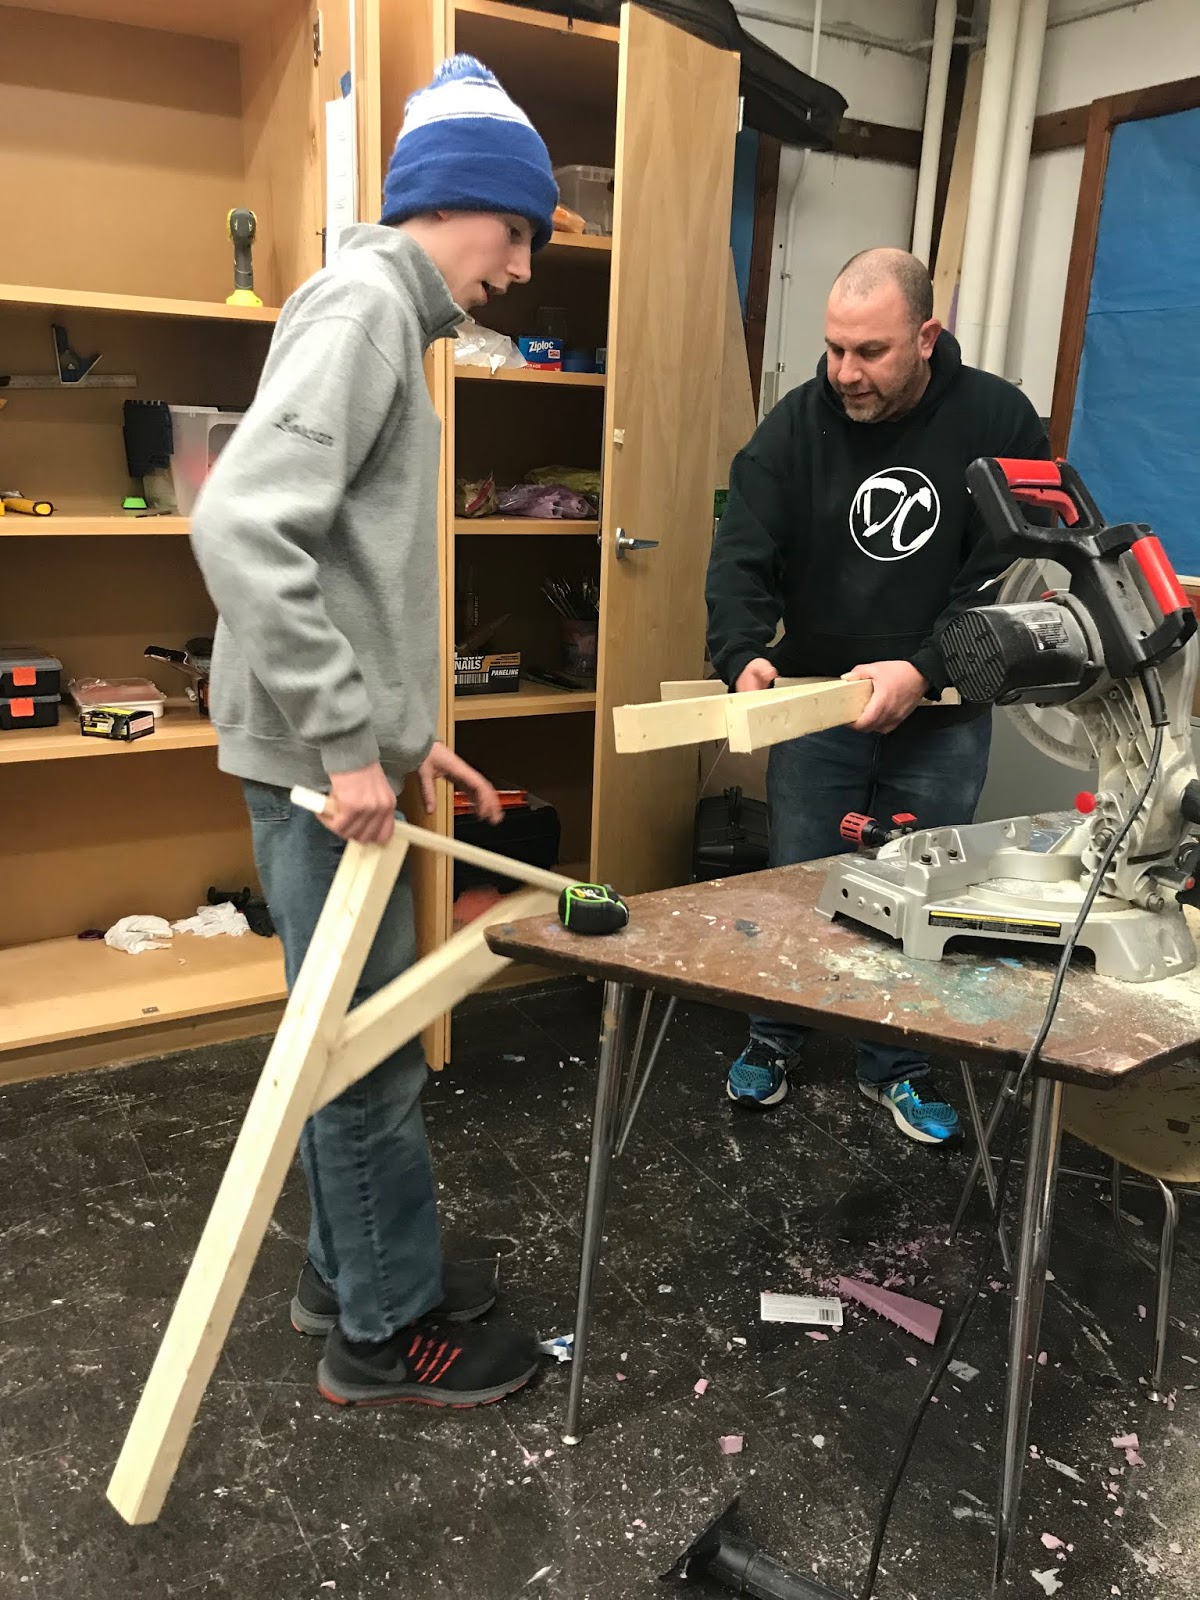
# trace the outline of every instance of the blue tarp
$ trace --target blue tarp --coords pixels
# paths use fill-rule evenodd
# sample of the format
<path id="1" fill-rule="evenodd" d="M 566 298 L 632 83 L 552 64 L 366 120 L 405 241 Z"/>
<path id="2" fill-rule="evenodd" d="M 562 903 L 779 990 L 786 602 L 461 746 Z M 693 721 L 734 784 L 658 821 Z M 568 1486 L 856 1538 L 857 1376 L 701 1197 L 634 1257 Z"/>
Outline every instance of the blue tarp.
<path id="1" fill-rule="evenodd" d="M 745 317 L 755 209 L 755 191 L 759 137 L 757 131 L 747 128 L 740 131 L 736 139 L 731 226 L 731 242 L 743 321 Z"/>
<path id="2" fill-rule="evenodd" d="M 1102 203 L 1086 326 L 1068 453 L 1109 522 L 1147 521 L 1161 537 L 1178 572 L 1200 576 L 1200 109 L 1114 127 Z"/>

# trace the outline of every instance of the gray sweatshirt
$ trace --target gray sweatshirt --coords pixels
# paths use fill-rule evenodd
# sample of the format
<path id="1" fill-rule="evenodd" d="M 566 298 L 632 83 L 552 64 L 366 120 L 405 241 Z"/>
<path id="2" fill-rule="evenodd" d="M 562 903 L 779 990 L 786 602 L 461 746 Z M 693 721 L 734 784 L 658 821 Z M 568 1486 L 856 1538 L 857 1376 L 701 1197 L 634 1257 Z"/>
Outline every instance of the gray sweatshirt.
<path id="1" fill-rule="evenodd" d="M 282 309 L 254 401 L 209 475 L 192 515 L 192 547 L 219 614 L 212 673 L 211 714 L 219 736 L 219 766 L 230 774 L 274 785 L 328 788 L 327 775 L 380 762 L 397 785 L 424 760 L 435 737 L 439 687 L 437 497 L 441 425 L 429 398 L 421 359 L 432 341 L 450 335 L 462 317 L 439 271 L 413 238 L 387 226 L 361 225 L 347 231 L 339 257 L 295 292 Z"/>

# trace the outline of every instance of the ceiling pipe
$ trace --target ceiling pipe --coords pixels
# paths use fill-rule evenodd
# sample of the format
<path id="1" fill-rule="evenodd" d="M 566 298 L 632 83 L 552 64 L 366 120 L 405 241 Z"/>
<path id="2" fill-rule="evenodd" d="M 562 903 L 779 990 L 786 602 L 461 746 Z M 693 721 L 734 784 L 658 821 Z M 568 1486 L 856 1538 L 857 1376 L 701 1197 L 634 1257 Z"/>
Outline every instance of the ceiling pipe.
<path id="1" fill-rule="evenodd" d="M 932 266 L 930 259 L 935 204 L 947 92 L 958 0 L 937 0 L 932 50 L 930 61 L 911 245 L 912 253 L 928 266 Z"/>
<path id="2" fill-rule="evenodd" d="M 981 358 L 991 276 L 992 254 L 1013 71 L 1021 0 L 991 0 L 980 100 L 978 127 L 974 152 L 961 269 L 955 330 L 965 364 L 977 366 Z"/>
<path id="3" fill-rule="evenodd" d="M 1047 26 L 1049 0 L 1024 0 L 1021 14 L 992 259 L 992 273 L 980 365 L 989 371 L 1004 376 L 1021 231 L 1024 214 L 1031 144 Z"/>

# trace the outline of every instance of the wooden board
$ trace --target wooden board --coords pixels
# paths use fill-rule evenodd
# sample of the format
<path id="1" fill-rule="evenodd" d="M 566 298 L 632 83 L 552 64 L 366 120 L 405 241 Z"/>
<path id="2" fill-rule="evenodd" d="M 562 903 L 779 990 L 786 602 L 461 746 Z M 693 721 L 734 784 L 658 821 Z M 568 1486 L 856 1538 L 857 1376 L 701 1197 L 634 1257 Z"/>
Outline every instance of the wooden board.
<path id="1" fill-rule="evenodd" d="M 962 256 L 979 109 L 983 67 L 983 51 L 977 51 L 969 61 L 950 177 L 938 243 L 937 257 L 933 272 L 934 298 L 934 316 L 945 326 L 951 326 Z"/>
<path id="2" fill-rule="evenodd" d="M 129 1524 L 152 1522 L 158 1517 L 211 1374 L 216 1364 L 326 1069 L 365 959 L 394 886 L 407 846 L 400 843 L 387 850 L 348 845 L 329 893 L 181 1291 L 108 1485 L 108 1500 Z"/>
<path id="3" fill-rule="evenodd" d="M 4 39 L 5 111 L 0 123 L 0 191 L 5 198 L 4 278 L 9 282 L 207 301 L 223 300 L 232 288 L 232 253 L 225 229 L 226 214 L 245 192 L 239 52 L 231 43 L 3 6 L 0 10 L 0 38 Z"/>
<path id="4" fill-rule="evenodd" d="M 160 296 L 101 292 L 97 290 L 23 285 L 3 283 L 0 287 L 0 306 L 32 306 L 55 312 L 77 309 L 142 317 L 186 318 L 201 321 L 273 323 L 278 319 L 278 306 L 265 305 L 260 307 L 229 305 L 222 301 L 211 302 L 164 298 Z M 6 364 L 11 361 L 11 353 L 6 351 Z"/>
<path id="5" fill-rule="evenodd" d="M 130 486 L 122 434 L 124 400 L 168 400 L 177 405 L 209 404 L 233 410 L 249 404 L 271 334 L 270 324 L 149 318 L 80 310 L 63 312 L 61 319 L 75 348 L 85 354 L 101 353 L 99 372 L 134 374 L 138 381 L 134 390 L 84 390 L 13 391 L 0 418 L 0 477 L 4 484 L 50 500 L 65 514 L 73 509 L 118 517 Z M 53 311 L 23 306 L 0 312 L 0 363 L 5 371 L 54 374 Z M 13 516 L 0 520 L 0 542 L 22 527 Z M 53 558 L 61 571 L 71 571 L 75 552 L 60 550 Z M 153 528 L 157 519 L 130 519 L 139 530 Z M 0 587 L 0 614 L 11 598 Z M 0 621 L 0 635 L 12 639 L 7 623 Z M 52 518 L 44 520 L 46 534 L 59 524 Z M 16 636 L 28 638 L 32 620 Z M 6 564 L 6 580 L 16 581 Z"/>
<path id="6" fill-rule="evenodd" d="M 231 204 L 248 205 L 257 215 L 257 234 L 253 254 L 256 293 L 269 304 L 280 304 L 321 266 L 324 192 L 318 155 L 324 144 L 324 111 L 318 104 L 318 86 L 313 54 L 313 29 L 317 4 L 293 0 L 277 9 L 246 34 L 240 52 L 241 113 L 244 177 Z M 232 274 L 231 247 L 227 241 L 228 272 Z"/>
<path id="7" fill-rule="evenodd" d="M 220 40 L 234 41 L 265 24 L 279 7 L 280 0 L 21 0 L 22 9 L 79 18 L 107 21 Z"/>
<path id="8" fill-rule="evenodd" d="M 518 691 L 488 695 L 459 695 L 454 699 L 454 717 L 456 722 L 465 722 L 529 716 L 567 715 L 594 711 L 598 699 L 594 692 L 561 690 L 523 681 Z"/>
<path id="9" fill-rule="evenodd" d="M 728 488 L 731 464 L 736 455 L 755 433 L 757 418 L 749 368 L 745 332 L 742 324 L 734 261 L 731 251 L 728 261 L 728 277 L 725 300 L 725 312 L 716 445 L 714 460 L 714 487 Z"/>
<path id="10" fill-rule="evenodd" d="M 0 733 L 0 767 L 16 764 L 33 764 L 82 758 L 101 758 L 120 759 L 149 756 L 182 749 L 207 748 L 215 749 L 217 742 L 215 730 L 210 722 L 193 713 L 167 711 L 160 719 L 153 734 L 130 743 L 82 736 L 73 714 L 64 706 L 64 718 L 58 727 L 24 731 L 12 730 Z"/>
<path id="11" fill-rule="evenodd" d="M 819 916 L 815 908 L 830 863 L 821 861 L 634 897 L 628 928 L 602 939 L 573 936 L 553 917 L 494 927 L 488 933 L 493 949 L 516 960 L 535 961 L 550 970 L 629 984 L 720 1006 L 810 1025 L 818 1030 L 926 1050 L 1009 1071 L 1019 1066 L 1042 1019 L 1059 954 L 1010 943 L 1001 949 L 1020 964 L 996 966 L 996 949 L 968 942 L 948 960 L 916 962 L 882 934 Z M 1048 1075 L 1101 1088 L 1195 1056 L 1200 1043 L 1200 972 L 1150 985 L 1098 978 L 1084 962 L 1068 973 L 1058 1014 L 1041 1058 Z"/>
<path id="12" fill-rule="evenodd" d="M 584 536 L 595 540 L 599 532 L 599 523 L 594 520 L 569 521 L 561 519 L 509 518 L 497 516 L 455 519 L 454 534 L 465 536 L 546 536 L 557 537 Z"/>
<path id="13" fill-rule="evenodd" d="M 609 376 L 603 522 L 602 589 L 593 825 L 596 873 L 632 891 L 689 876 L 695 793 L 695 755 L 689 751 L 664 751 L 645 758 L 635 775 L 616 756 L 611 714 L 616 706 L 652 698 L 661 681 L 699 676 L 704 656 L 703 580 L 709 551 L 722 357 L 721 341 L 696 332 L 724 328 L 728 261 L 728 222 L 737 113 L 738 57 L 703 43 L 632 5 L 622 11 L 616 209 L 610 313 Z M 616 559 L 616 528 L 633 537 L 659 540 L 659 548 Z"/>
<path id="14" fill-rule="evenodd" d="M 25 945 L 0 951 L 0 1067 L 5 1053 L 106 1034 L 161 1027 L 172 1022 L 283 1001 L 286 994 L 280 941 L 247 933 L 240 937 L 177 935 L 169 949 L 132 955 L 96 942 L 62 939 Z"/>
<path id="15" fill-rule="evenodd" d="M 469 366 L 455 366 L 455 377 L 460 380 L 506 383 L 546 385 L 556 387 L 605 388 L 606 378 L 604 374 L 555 371 L 543 371 L 533 367 L 515 368 L 502 368 L 494 372 L 486 368 Z"/>
<path id="16" fill-rule="evenodd" d="M 107 929 L 123 915 L 148 912 L 173 920 L 193 914 L 212 886 L 236 890 L 257 884 L 246 811 L 238 781 L 218 771 L 213 748 L 141 754 L 0 767 L 0 811 L 10 823 L 0 837 L 0 948 L 76 935 L 87 928 Z"/>
<path id="17" fill-rule="evenodd" d="M 700 681 L 705 693 L 692 694 L 693 684 L 665 684 L 662 702 L 614 708 L 614 746 L 619 753 L 645 752 L 728 739 L 731 751 L 747 754 L 770 745 L 855 720 L 871 697 L 871 686 L 868 682 L 833 679 L 732 695 L 720 687 L 715 694 L 709 681 Z"/>

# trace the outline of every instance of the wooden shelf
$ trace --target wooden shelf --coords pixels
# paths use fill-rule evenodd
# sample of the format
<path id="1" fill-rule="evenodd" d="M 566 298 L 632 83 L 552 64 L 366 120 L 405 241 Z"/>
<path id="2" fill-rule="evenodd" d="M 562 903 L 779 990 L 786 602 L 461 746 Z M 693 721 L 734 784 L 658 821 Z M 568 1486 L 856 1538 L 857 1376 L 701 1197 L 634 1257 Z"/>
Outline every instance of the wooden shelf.
<path id="1" fill-rule="evenodd" d="M 257 307 L 233 306 L 220 302 L 210 302 L 0 283 L 0 305 L 34 307 L 55 310 L 76 309 L 132 315 L 270 324 L 278 320 L 279 308 L 267 306 Z"/>
<path id="2" fill-rule="evenodd" d="M 493 694 L 456 696 L 454 702 L 454 718 L 456 722 L 464 722 L 524 717 L 594 712 L 597 698 L 595 692 L 562 690 L 522 681 L 519 691 Z"/>
<path id="3" fill-rule="evenodd" d="M 54 500 L 55 512 L 49 517 L 36 517 L 7 513 L 0 517 L 0 546 L 9 538 L 50 537 L 188 536 L 191 519 L 180 516 L 150 516 L 82 504 Z"/>
<path id="4" fill-rule="evenodd" d="M 455 520 L 455 534 L 469 536 L 520 536 L 531 535 L 554 536 L 599 536 L 599 522 L 595 520 L 579 520 L 490 517 L 460 518 Z"/>
<path id="5" fill-rule="evenodd" d="M 22 9 L 52 13 L 234 42 L 265 26 L 277 9 L 276 0 L 202 0 L 198 5 L 196 0 L 20 0 Z"/>
<path id="6" fill-rule="evenodd" d="M 584 235 L 555 232 L 547 249 L 548 253 L 553 256 L 588 258 L 610 257 L 612 252 L 612 237 L 607 235 Z"/>
<path id="7" fill-rule="evenodd" d="M 172 1022 L 281 1002 L 286 994 L 280 941 L 247 933 L 238 938 L 222 935 L 209 938 L 177 934 L 169 948 L 133 956 L 98 942 L 67 938 L 0 950 L 0 1052 L 19 1051 L 102 1034 L 157 1028 Z"/>
<path id="8" fill-rule="evenodd" d="M 217 740 L 213 724 L 194 713 L 166 711 L 153 734 L 130 743 L 85 737 L 79 732 L 74 713 L 64 705 L 60 725 L 55 728 L 0 732 L 0 765 L 34 763 L 86 757 L 115 757 L 216 746 Z"/>
<path id="9" fill-rule="evenodd" d="M 500 3 L 495 0 L 455 0 L 454 9 L 456 14 L 487 18 L 583 39 L 593 39 L 619 45 L 620 34 L 618 27 L 559 16 L 548 13 Z"/>
<path id="10" fill-rule="evenodd" d="M 456 379 L 472 381 L 496 381 L 559 386 L 604 388 L 606 380 L 604 374 L 545 371 L 533 368 L 503 368 L 493 373 L 485 368 L 457 366 L 455 370 Z"/>

